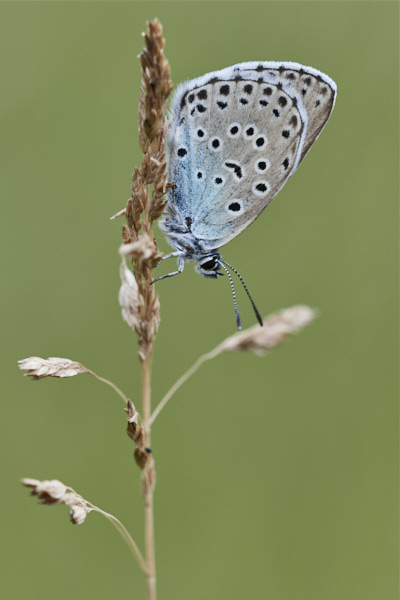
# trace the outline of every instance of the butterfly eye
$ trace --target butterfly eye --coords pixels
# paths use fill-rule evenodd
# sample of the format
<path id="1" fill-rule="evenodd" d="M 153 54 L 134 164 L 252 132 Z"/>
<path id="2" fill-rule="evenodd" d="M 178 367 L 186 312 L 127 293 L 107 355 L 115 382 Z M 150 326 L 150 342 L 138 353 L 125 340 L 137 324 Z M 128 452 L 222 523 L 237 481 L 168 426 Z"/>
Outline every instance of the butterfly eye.
<path id="1" fill-rule="evenodd" d="M 200 265 L 203 270 L 210 271 L 215 269 L 217 263 L 216 262 L 215 258 L 212 258 L 206 261 L 207 262 L 200 263 Z"/>

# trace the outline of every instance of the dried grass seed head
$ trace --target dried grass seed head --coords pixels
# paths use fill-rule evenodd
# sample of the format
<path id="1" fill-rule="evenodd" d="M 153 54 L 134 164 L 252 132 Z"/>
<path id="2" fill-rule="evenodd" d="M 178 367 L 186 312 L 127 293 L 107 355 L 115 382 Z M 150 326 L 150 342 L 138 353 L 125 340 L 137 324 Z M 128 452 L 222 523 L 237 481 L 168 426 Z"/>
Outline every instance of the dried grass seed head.
<path id="1" fill-rule="evenodd" d="M 62 378 L 74 376 L 81 373 L 88 373 L 88 371 L 82 364 L 65 358 L 53 357 L 46 359 L 39 357 L 31 357 L 18 361 L 20 370 L 27 370 L 26 376 L 30 376 L 35 380 L 50 376 Z"/>
<path id="2" fill-rule="evenodd" d="M 121 308 L 122 318 L 129 326 L 133 330 L 139 326 L 140 320 L 140 308 L 141 306 L 139 298 L 138 287 L 133 273 L 128 269 L 124 257 L 120 267 L 120 274 L 121 284 L 119 292 L 118 299 Z"/>
<path id="3" fill-rule="evenodd" d="M 58 480 L 44 480 L 42 481 L 30 478 L 25 478 L 20 481 L 23 485 L 32 489 L 31 495 L 37 495 L 41 504 L 48 505 L 57 505 L 64 504 L 70 507 L 70 513 L 71 521 L 76 524 L 80 524 L 84 522 L 86 516 L 92 509 L 88 507 L 86 501 L 72 490 Z"/>
<path id="4" fill-rule="evenodd" d="M 128 413 L 128 418 L 127 433 L 130 438 L 134 441 L 136 445 L 144 446 L 144 433 L 143 426 L 140 425 L 139 420 L 140 417 L 133 404 L 129 399 L 127 408 L 123 409 Z"/>
<path id="5" fill-rule="evenodd" d="M 75 524 L 81 524 L 84 522 L 89 511 L 90 510 L 82 506 L 76 505 L 74 505 L 71 509 L 69 515 L 70 513 L 70 518 L 72 523 Z"/>
<path id="6" fill-rule="evenodd" d="M 43 504 L 63 503 L 63 499 L 67 492 L 66 486 L 58 480 L 44 480 L 42 481 L 29 478 L 25 478 L 20 481 L 24 486 L 32 488 L 31 495 L 37 495 Z"/>
<path id="7" fill-rule="evenodd" d="M 236 352 L 245 350 L 249 350 L 260 356 L 261 356 L 282 343 L 288 335 L 297 333 L 314 320 L 316 313 L 310 307 L 301 305 L 285 309 L 265 318 L 263 327 L 257 325 L 242 332 L 237 333 L 223 341 L 218 348 L 219 352 L 227 351 Z"/>
<path id="8" fill-rule="evenodd" d="M 146 45 L 140 56 L 142 71 L 142 91 L 139 111 L 140 141 L 141 149 L 145 155 L 150 150 L 151 155 L 157 158 L 163 145 L 161 139 L 166 123 L 166 101 L 172 90 L 172 83 L 170 79 L 170 68 L 163 52 L 165 41 L 162 35 L 162 26 L 157 18 L 153 22 L 148 22 L 148 29 L 144 36 Z"/>
<path id="9" fill-rule="evenodd" d="M 158 250 L 154 239 L 145 232 L 138 240 L 130 243 L 121 245 L 119 251 L 121 255 L 126 257 L 128 256 L 134 261 L 141 263 L 147 262 L 151 264 L 156 264 L 161 259 L 162 255 Z"/>

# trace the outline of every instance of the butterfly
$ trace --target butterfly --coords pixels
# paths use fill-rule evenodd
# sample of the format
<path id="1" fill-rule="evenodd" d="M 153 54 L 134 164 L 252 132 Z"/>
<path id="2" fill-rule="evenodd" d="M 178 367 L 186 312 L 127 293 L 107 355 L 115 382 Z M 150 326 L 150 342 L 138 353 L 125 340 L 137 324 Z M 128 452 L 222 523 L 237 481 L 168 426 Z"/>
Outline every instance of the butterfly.
<path id="1" fill-rule="evenodd" d="M 169 243 L 175 250 L 161 259 L 177 257 L 178 270 L 157 277 L 154 282 L 183 272 L 185 261 L 197 261 L 196 270 L 203 276 L 214 278 L 227 273 L 232 289 L 238 329 L 241 325 L 230 269 L 239 277 L 253 306 L 257 318 L 262 326 L 262 320 L 242 278 L 232 266 L 222 259 L 219 249 L 237 236 L 253 222 L 268 205 L 295 171 L 329 119 L 335 103 L 337 87 L 331 78 L 314 68 L 291 62 L 244 62 L 197 78 L 180 85 L 173 98 L 167 144 L 168 178 L 176 185 L 169 191 L 165 217 L 160 224 Z"/>

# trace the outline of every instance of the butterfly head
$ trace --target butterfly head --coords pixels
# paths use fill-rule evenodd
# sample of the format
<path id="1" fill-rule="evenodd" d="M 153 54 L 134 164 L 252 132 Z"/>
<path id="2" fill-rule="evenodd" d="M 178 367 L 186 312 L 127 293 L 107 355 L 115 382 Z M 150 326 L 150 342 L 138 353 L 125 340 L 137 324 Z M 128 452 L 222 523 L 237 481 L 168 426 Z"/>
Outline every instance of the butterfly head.
<path id="1" fill-rule="evenodd" d="M 196 267 L 195 268 L 197 272 L 206 277 L 212 278 L 216 278 L 224 274 L 220 272 L 221 266 L 220 261 L 221 257 L 219 253 L 213 252 L 215 253 L 208 254 L 200 258 Z"/>

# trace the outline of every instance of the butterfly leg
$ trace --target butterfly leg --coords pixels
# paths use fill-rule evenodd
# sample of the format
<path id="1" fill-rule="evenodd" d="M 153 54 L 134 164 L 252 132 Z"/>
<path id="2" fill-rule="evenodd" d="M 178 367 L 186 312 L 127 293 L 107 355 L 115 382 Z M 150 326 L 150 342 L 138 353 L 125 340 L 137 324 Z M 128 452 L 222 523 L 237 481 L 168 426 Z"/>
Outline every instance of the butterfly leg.
<path id="1" fill-rule="evenodd" d="M 173 257 L 179 257 L 184 255 L 185 254 L 181 251 L 175 251 L 163 256 L 158 262 L 155 266 L 155 268 L 159 266 L 164 260 Z"/>
<path id="2" fill-rule="evenodd" d="M 168 273 L 162 276 L 158 277 L 151 282 L 151 284 L 154 284 L 155 282 L 168 277 L 174 276 L 179 274 L 183 272 L 184 266 L 184 258 L 181 253 L 175 252 L 174 252 L 170 254 L 163 257 L 163 258 L 160 262 L 165 259 L 171 257 L 177 256 L 178 268 L 178 270 L 173 272 Z"/>

